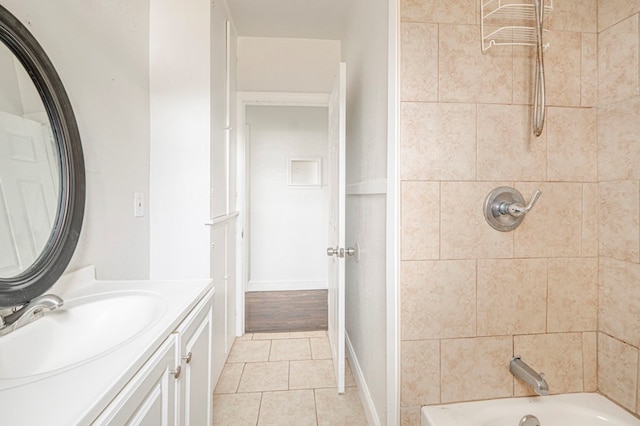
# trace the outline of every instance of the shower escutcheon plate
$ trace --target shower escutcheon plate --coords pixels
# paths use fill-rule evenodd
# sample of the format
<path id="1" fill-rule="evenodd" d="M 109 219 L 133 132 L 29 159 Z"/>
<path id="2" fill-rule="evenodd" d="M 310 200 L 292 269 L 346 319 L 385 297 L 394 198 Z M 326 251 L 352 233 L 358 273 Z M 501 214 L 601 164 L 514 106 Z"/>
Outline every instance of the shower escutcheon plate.
<path id="1" fill-rule="evenodd" d="M 508 232 L 518 227 L 523 221 L 525 216 L 532 208 L 541 194 L 541 190 L 536 190 L 531 199 L 528 205 L 524 206 L 525 200 L 521 193 L 514 188 L 503 186 L 492 190 L 487 196 L 484 203 L 484 212 L 485 218 L 491 227 L 502 232 Z"/>

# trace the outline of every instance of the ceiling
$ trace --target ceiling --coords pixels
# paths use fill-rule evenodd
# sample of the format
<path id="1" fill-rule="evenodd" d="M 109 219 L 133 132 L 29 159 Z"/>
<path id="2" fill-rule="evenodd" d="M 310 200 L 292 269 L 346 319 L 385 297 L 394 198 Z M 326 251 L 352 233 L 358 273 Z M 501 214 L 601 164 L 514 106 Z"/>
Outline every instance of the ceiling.
<path id="1" fill-rule="evenodd" d="M 238 36 L 265 37 L 280 37 L 337 40 L 342 40 L 350 6 L 353 2 L 349 0 L 226 0 L 237 31 Z"/>

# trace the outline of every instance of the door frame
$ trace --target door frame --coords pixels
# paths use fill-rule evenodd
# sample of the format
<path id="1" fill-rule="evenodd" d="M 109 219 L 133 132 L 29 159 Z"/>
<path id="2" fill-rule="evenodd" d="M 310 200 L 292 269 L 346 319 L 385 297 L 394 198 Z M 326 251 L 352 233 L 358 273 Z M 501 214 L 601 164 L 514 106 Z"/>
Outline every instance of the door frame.
<path id="1" fill-rule="evenodd" d="M 237 284 L 236 313 L 237 317 L 236 326 L 236 336 L 243 336 L 245 329 L 245 293 L 248 282 L 249 267 L 248 229 L 248 206 L 249 202 L 246 177 L 249 169 L 247 164 L 248 156 L 248 148 L 246 143 L 245 124 L 247 106 L 295 106 L 328 107 L 329 93 L 262 92 L 237 91 L 237 110 L 237 158 L 237 209 L 239 216 L 237 223 L 239 224 L 236 234 L 236 270 Z"/>

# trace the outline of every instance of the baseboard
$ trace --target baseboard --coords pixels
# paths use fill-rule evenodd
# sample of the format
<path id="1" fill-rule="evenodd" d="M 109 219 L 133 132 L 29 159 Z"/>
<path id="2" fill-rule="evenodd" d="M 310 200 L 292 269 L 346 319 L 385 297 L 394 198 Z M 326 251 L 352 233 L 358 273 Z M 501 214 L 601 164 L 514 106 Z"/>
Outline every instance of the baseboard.
<path id="1" fill-rule="evenodd" d="M 367 385 L 361 368 L 354 350 L 349 338 L 348 333 L 345 333 L 345 339 L 346 343 L 347 355 L 354 378 L 367 420 L 369 425 L 377 426 L 381 425 L 380 420 Z"/>

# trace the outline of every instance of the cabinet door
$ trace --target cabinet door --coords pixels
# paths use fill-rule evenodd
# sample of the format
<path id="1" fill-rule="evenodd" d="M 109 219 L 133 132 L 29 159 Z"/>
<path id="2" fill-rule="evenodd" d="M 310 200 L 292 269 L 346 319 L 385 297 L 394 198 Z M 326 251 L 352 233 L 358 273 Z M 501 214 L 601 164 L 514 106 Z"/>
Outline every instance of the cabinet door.
<path id="1" fill-rule="evenodd" d="M 182 373 L 179 382 L 179 395 L 177 401 L 176 423 L 180 425 L 212 425 L 212 378 L 211 374 L 212 356 L 212 329 L 213 307 L 213 292 L 209 292 L 177 330 L 178 346 L 178 355 L 181 359 Z"/>
<path id="2" fill-rule="evenodd" d="M 155 353 L 98 418 L 92 425 L 110 425 L 119 426 L 123 425 L 164 426 L 173 425 L 175 417 L 175 381 L 174 370 L 177 364 L 175 357 L 176 347 L 174 338 L 169 338 Z"/>

